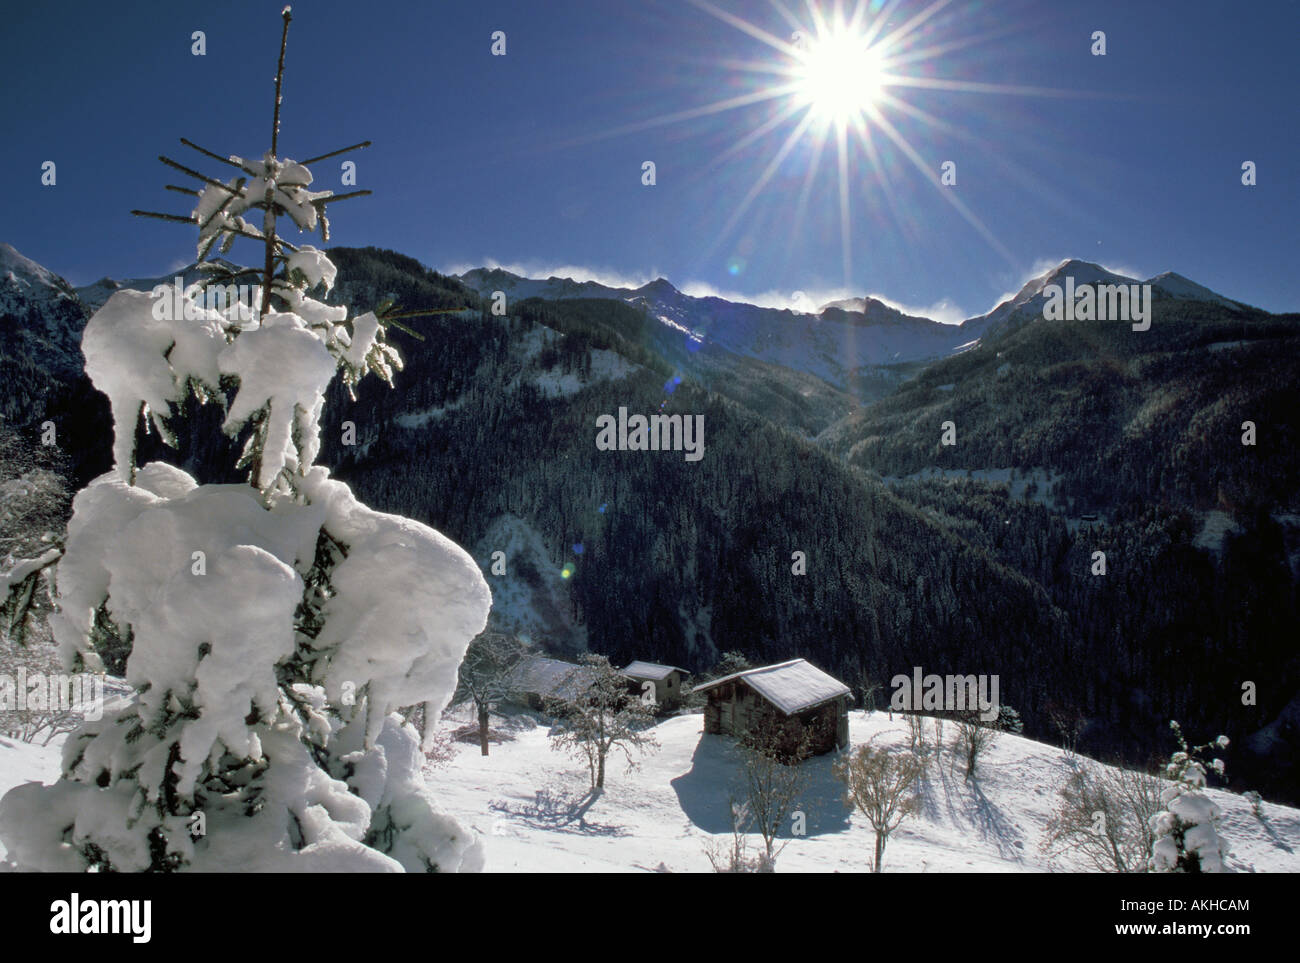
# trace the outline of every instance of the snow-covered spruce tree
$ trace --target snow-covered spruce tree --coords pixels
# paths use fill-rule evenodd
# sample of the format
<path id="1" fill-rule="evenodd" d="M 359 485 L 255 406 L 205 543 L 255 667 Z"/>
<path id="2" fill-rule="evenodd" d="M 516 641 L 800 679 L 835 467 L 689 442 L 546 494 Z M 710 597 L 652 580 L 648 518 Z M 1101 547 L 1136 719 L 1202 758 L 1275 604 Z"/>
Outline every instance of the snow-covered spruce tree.
<path id="1" fill-rule="evenodd" d="M 1154 839 L 1149 866 L 1152 872 L 1212 873 L 1225 871 L 1224 860 L 1228 852 L 1227 844 L 1219 837 L 1217 824 L 1222 812 L 1205 794 L 1207 768 L 1197 757 L 1217 748 L 1226 748 L 1230 741 L 1222 734 L 1212 743 L 1189 748 L 1178 723 L 1172 720 L 1170 725 L 1179 746 L 1166 768 L 1166 773 L 1174 781 L 1160 793 L 1164 810 L 1151 817 L 1150 824 Z M 1219 774 L 1223 773 L 1224 763 L 1216 757 L 1207 765 Z"/>
<path id="2" fill-rule="evenodd" d="M 207 871 L 464 870 L 482 867 L 481 846 L 471 832 L 438 810 L 422 778 L 418 734 L 393 710 L 420 702 L 436 715 L 452 696 L 467 643 L 484 628 L 491 600 L 485 580 L 469 555 L 438 532 L 411 520 L 370 510 L 315 462 L 325 389 L 339 370 L 349 385 L 370 371 L 388 379 L 401 359 L 384 340 L 385 322 L 370 312 L 353 317 L 308 295 L 333 283 L 335 268 L 318 249 L 291 246 L 275 234 L 276 217 L 287 215 L 304 231 L 322 225 L 329 192 L 312 193 L 307 165 L 277 156 L 274 147 L 260 160 L 228 159 L 241 175 L 227 182 L 203 177 L 192 220 L 199 225 L 200 256 L 245 234 L 266 245 L 266 284 L 260 317 L 240 320 L 248 305 L 208 310 L 188 291 L 175 312 L 149 293 L 120 290 L 88 322 L 83 341 L 87 374 L 109 398 L 115 421 L 115 468 L 77 494 L 56 579 L 58 608 L 51 627 L 69 669 L 99 669 L 105 639 L 129 643 L 124 669 L 136 698 L 69 736 L 58 783 L 16 787 L 0 801 L 0 837 L 18 868 L 34 870 Z M 141 416 L 167 437 L 167 417 L 190 394 L 226 405 L 225 432 L 248 435 L 241 463 L 250 467 L 250 485 L 205 484 L 160 461 L 136 468 L 134 439 Z M 284 53 L 283 35 L 276 89 L 276 128 Z M 261 209 L 261 230 L 244 215 Z"/>

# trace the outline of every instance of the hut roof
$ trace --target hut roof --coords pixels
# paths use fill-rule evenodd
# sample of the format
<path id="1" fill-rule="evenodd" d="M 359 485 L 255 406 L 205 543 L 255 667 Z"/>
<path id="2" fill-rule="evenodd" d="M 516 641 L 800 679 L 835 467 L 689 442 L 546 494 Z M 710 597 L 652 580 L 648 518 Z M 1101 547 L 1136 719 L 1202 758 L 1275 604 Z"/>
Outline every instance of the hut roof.
<path id="1" fill-rule="evenodd" d="M 686 674 L 685 670 L 678 667 L 641 661 L 634 661 L 620 671 L 625 675 L 633 678 L 659 681 L 668 677 L 672 672 L 676 671 L 682 674 Z"/>
<path id="2" fill-rule="evenodd" d="M 802 659 L 795 659 L 783 663 L 741 671 L 695 687 L 693 691 L 702 692 L 733 680 L 740 680 L 785 714 L 789 715 L 820 705 L 850 693 L 848 686 Z"/>
<path id="3" fill-rule="evenodd" d="M 510 674 L 510 687 L 519 692 L 534 693 L 542 697 L 572 699 L 590 683 L 594 676 L 593 671 L 588 667 L 540 656 L 525 658 Z"/>

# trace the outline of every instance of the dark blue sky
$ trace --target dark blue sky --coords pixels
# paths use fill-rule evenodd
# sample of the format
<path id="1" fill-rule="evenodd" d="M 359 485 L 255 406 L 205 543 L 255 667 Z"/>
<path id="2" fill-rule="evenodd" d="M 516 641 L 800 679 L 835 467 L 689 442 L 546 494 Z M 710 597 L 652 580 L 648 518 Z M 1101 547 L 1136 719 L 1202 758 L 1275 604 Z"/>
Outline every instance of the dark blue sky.
<path id="1" fill-rule="evenodd" d="M 803 290 L 812 298 L 846 288 L 834 136 L 810 176 L 817 126 L 795 141 L 741 216 L 735 215 L 801 114 L 726 152 L 790 103 L 786 97 L 655 126 L 642 123 L 785 82 L 773 69 L 793 63 L 787 55 L 687 0 L 367 3 L 306 0 L 293 4 L 280 153 L 299 158 L 368 138 L 376 145 L 357 154 L 358 184 L 376 195 L 335 207 L 333 243 L 393 247 L 439 270 L 495 262 L 549 273 L 560 265 L 639 282 L 660 274 L 693 292 L 712 289 L 777 304 Z M 1300 140 L 1296 120 L 1300 4 L 1286 0 L 1230 4 L 1217 0 L 951 3 L 938 7 L 895 52 L 932 51 L 897 68 L 898 75 L 1017 88 L 1010 92 L 890 87 L 913 110 L 881 105 L 898 143 L 868 120 L 876 161 L 850 136 L 847 154 L 849 288 L 951 319 L 981 312 L 1047 262 L 1074 255 L 1145 276 L 1172 269 L 1228 295 L 1275 311 L 1300 309 L 1296 224 L 1300 221 Z M 193 230 L 128 216 L 133 207 L 188 212 L 188 199 L 161 188 L 182 181 L 155 161 L 159 152 L 215 169 L 177 143 L 182 134 L 219 152 L 258 156 L 266 149 L 282 1 L 218 3 L 54 3 L 9 5 L 0 41 L 6 126 L 0 156 L 0 238 L 79 285 L 100 278 L 158 274 L 193 258 Z M 717 0 L 718 8 L 789 41 L 792 26 L 773 3 Z M 885 3 L 885 37 L 932 3 Z M 318 165 L 316 187 L 340 187 L 338 159 Z M 945 159 L 957 164 L 957 187 L 939 187 L 932 181 Z M 1107 56 L 1090 56 L 1092 31 L 1107 32 Z M 492 31 L 507 32 L 507 56 L 490 55 Z M 57 186 L 41 187 L 41 163 L 57 162 Z M 1258 186 L 1241 186 L 1241 163 L 1256 162 Z M 811 22 L 803 0 L 784 0 L 795 20 Z M 194 30 L 206 31 L 207 56 L 190 54 Z M 656 163 L 657 185 L 640 183 L 645 160 Z"/>

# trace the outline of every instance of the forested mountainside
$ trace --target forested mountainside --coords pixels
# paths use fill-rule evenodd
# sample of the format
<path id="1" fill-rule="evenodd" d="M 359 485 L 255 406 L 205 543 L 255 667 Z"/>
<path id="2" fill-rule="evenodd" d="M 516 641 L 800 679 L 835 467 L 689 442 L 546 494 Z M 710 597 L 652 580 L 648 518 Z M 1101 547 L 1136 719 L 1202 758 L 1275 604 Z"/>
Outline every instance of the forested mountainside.
<path id="1" fill-rule="evenodd" d="M 1273 474 L 1263 492 L 1295 491 L 1293 461 L 1226 470 L 1203 449 L 1167 453 L 1167 432 L 1191 445 L 1205 434 L 1166 421 L 1166 407 L 1204 419 L 1221 403 L 1215 384 L 1254 394 L 1261 442 L 1242 459 L 1269 457 L 1264 438 L 1292 437 L 1284 397 L 1290 319 L 1218 314 L 1204 304 L 1159 303 L 1147 343 L 1127 341 L 1128 326 L 1009 324 L 987 344 L 927 368 L 891 397 L 853 413 L 845 394 L 811 376 L 695 341 L 627 302 L 596 299 L 510 302 L 506 317 L 493 316 L 475 292 L 392 251 L 335 249 L 340 299 L 363 311 L 390 297 L 403 307 L 465 310 L 406 320 L 425 340 L 396 335 L 406 361 L 394 389 L 363 382 L 355 402 L 336 384 L 325 410 L 323 462 L 376 509 L 414 516 L 470 547 L 488 573 L 503 520 L 534 533 L 547 554 L 505 558 L 505 575 L 488 575 L 496 597 L 560 597 L 569 611 L 531 641 L 562 653 L 584 644 L 617 660 L 654 659 L 701 671 L 734 648 L 756 661 L 805 656 L 860 689 L 911 671 L 999 674 L 1002 700 L 1021 711 L 1028 734 L 1051 738 L 1050 706 L 1068 706 L 1091 720 L 1080 747 L 1099 756 L 1143 761 L 1165 751 L 1170 717 L 1195 734 L 1225 732 L 1235 740 L 1228 771 L 1273 795 L 1296 798 L 1295 734 L 1280 726 L 1250 744 L 1300 690 L 1294 646 L 1297 596 L 1284 522 L 1247 501 L 1256 473 Z M 682 451 L 602 451 L 595 446 L 598 416 L 627 413 L 704 415 L 704 458 L 689 462 Z M 873 474 L 906 475 L 927 468 L 1050 468 L 1076 501 L 1076 517 L 974 480 L 887 483 Z M 103 401 L 74 378 L 26 423 L 48 416 L 77 441 L 80 475 L 106 468 L 111 439 Z M 211 481 L 229 454 L 205 449 L 221 414 L 210 406 L 182 414 L 179 452 L 142 438 L 142 460 L 162 456 Z M 1207 546 L 1198 507 L 1224 505 L 1238 532 Z M 1146 478 L 1136 497 L 1107 500 L 1099 481 L 1122 469 L 1122 478 Z M 962 460 L 939 444 L 942 420 L 954 420 Z M 1240 415 L 1229 407 L 1210 425 L 1239 426 L 1222 444 L 1240 446 Z M 1243 677 L 1259 683 L 1257 705 L 1244 706 L 1239 695 Z M 1101 520 L 1080 526 L 1077 511 L 1105 504 Z M 1091 574 L 1097 549 L 1107 552 L 1107 575 Z M 1272 343 L 1215 348 L 1238 339 Z M 1170 399 L 1136 416 L 1153 397 Z M 343 445 L 348 421 L 357 444 Z"/>
<path id="2" fill-rule="evenodd" d="M 1043 467 L 1062 476 L 1054 490 L 1082 511 L 1140 510 L 1151 505 L 1247 510 L 1259 505 L 1289 510 L 1300 506 L 1300 424 L 1300 315 L 1274 315 L 1212 302 L 1156 298 L 1150 330 L 1136 331 L 1121 321 L 1048 321 L 1031 315 L 1018 317 L 971 350 L 934 363 L 891 396 L 854 412 L 822 435 L 822 442 L 854 465 L 901 477 L 928 468 Z M 956 429 L 956 445 L 942 445 L 941 425 L 950 420 Z M 1242 444 L 1244 421 L 1255 424 L 1255 445 Z"/>
<path id="3" fill-rule="evenodd" d="M 42 410 L 63 387 L 80 374 L 79 338 L 89 313 L 66 281 L 22 255 L 9 244 L 0 242 L 0 370 L 4 389 L 0 396 L 0 419 L 21 424 L 34 413 Z"/>
<path id="4" fill-rule="evenodd" d="M 888 481 L 899 496 L 921 507 L 1042 587 L 1083 633 L 1085 661 L 1101 674 L 1110 697 L 1138 704 L 1151 700 L 1150 679 L 1202 674 L 1200 659 L 1220 652 L 1234 668 L 1212 695 L 1245 725 L 1268 725 L 1247 748 L 1295 757 L 1300 661 L 1294 642 L 1298 625 L 1297 578 L 1300 573 L 1300 423 L 1300 316 L 1268 314 L 1193 288 L 1194 299 L 1156 291 L 1150 330 L 1136 331 L 1125 321 L 1044 321 L 1040 300 L 1006 316 L 1001 327 L 968 352 L 934 363 L 889 397 L 854 412 L 819 437 L 830 451 Z M 1160 666 L 1098 657 L 1112 638 L 1144 635 Z M 1242 685 L 1249 682 L 1273 693 L 1269 704 L 1243 705 Z M 1096 551 L 1105 552 L 1106 575 L 1091 575 Z"/>

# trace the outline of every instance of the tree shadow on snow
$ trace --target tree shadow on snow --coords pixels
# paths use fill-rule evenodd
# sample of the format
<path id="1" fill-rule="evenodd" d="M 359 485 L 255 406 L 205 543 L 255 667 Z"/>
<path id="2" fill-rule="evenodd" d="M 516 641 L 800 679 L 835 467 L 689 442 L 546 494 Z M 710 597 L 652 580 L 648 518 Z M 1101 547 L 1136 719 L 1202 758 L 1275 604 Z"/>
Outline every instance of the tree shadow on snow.
<path id="1" fill-rule="evenodd" d="M 1008 822 L 1005 816 L 984 793 L 977 776 L 968 781 L 958 767 L 959 761 L 956 756 L 931 754 L 918 780 L 917 791 L 921 805 L 921 814 L 926 821 L 937 822 L 945 811 L 949 822 L 954 826 L 969 825 L 995 844 L 1000 857 L 1018 862 L 1024 861 L 1024 843 L 1022 833 Z"/>
<path id="2" fill-rule="evenodd" d="M 967 783 L 970 789 L 975 806 L 972 821 L 984 836 L 993 839 L 1002 858 L 1022 861 L 1024 853 L 1024 844 L 1021 833 L 1007 822 L 1000 810 L 985 795 L 976 776 Z"/>
<path id="3" fill-rule="evenodd" d="M 590 821 L 586 818 L 589 810 L 602 795 L 598 790 L 588 790 L 580 795 L 546 788 L 536 791 L 534 803 L 512 806 L 505 802 L 492 802 L 489 807 L 491 811 L 507 815 L 534 828 L 583 835 L 615 837 L 629 835 L 629 830 L 621 826 Z"/>
<path id="4" fill-rule="evenodd" d="M 700 830 L 713 834 L 728 834 L 732 832 L 731 800 L 744 801 L 743 780 L 741 774 L 741 755 L 730 737 L 704 733 L 701 737 L 693 756 L 691 770 L 671 781 L 683 813 Z M 808 774 L 808 781 L 795 808 L 805 814 L 805 836 L 817 836 L 848 831 L 851 812 L 844 800 L 844 786 L 833 775 L 832 768 L 837 755 L 833 753 L 813 757 L 800 764 Z M 787 820 L 780 833 L 781 839 L 791 836 L 792 822 Z"/>

